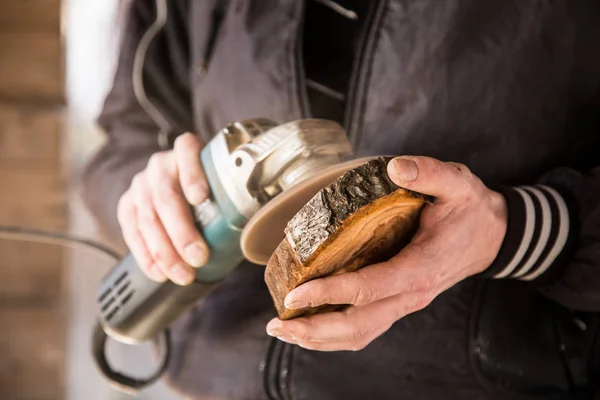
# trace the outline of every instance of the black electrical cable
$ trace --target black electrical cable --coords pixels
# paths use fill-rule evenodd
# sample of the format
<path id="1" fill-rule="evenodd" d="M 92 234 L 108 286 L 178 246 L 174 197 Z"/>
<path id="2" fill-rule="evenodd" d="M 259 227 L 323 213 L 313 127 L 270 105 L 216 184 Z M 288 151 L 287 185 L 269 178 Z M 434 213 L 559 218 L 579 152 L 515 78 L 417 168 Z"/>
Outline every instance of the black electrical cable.
<path id="1" fill-rule="evenodd" d="M 98 242 L 67 233 L 54 231 L 42 230 L 26 228 L 14 226 L 4 226 L 0 225 L 0 239 L 4 239 L 25 241 L 41 243 L 54 244 L 74 248 L 80 248 L 94 251 L 105 258 L 109 258 L 111 262 L 118 262 L 122 256 L 109 247 Z"/>

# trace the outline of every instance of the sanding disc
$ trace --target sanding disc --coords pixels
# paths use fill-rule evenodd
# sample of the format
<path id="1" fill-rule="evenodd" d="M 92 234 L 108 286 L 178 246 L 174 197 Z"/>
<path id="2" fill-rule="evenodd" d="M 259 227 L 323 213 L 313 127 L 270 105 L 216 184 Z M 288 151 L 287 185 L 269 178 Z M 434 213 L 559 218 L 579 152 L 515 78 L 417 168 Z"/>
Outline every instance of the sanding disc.
<path id="1" fill-rule="evenodd" d="M 285 236 L 284 230 L 288 223 L 306 203 L 322 189 L 347 172 L 367 162 L 376 157 L 366 157 L 342 163 L 335 166 L 328 167 L 316 173 L 311 177 L 300 182 L 277 196 L 260 209 L 247 224 L 241 236 L 241 247 L 245 257 L 254 264 L 266 265 L 271 256 Z"/>

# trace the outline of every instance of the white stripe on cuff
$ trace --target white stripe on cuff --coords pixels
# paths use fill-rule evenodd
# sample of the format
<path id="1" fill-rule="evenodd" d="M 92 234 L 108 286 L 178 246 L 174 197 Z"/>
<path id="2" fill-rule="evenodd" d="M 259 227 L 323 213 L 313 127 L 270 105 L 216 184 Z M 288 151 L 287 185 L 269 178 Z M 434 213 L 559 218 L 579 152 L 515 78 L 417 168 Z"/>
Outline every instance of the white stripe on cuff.
<path id="1" fill-rule="evenodd" d="M 551 232 L 552 220 L 550 205 L 544 193 L 538 189 L 533 187 L 524 187 L 529 193 L 536 197 L 540 204 L 542 213 L 541 218 L 540 234 L 534 249 L 526 263 L 519 270 L 513 277 L 515 278 L 519 278 L 528 273 L 538 260 L 544 249 L 546 248 L 547 242 Z"/>
<path id="2" fill-rule="evenodd" d="M 534 271 L 520 279 L 528 281 L 535 279 L 547 271 L 566 245 L 569 233 L 570 225 L 570 220 L 568 210 L 566 203 L 560 194 L 555 190 L 546 186 L 539 186 L 549 192 L 557 204 L 559 215 L 554 218 L 558 218 L 559 228 L 557 237 L 552 248 L 538 268 Z"/>
<path id="3" fill-rule="evenodd" d="M 535 225 L 535 212 L 534 205 L 529 193 L 520 188 L 513 188 L 522 196 L 525 206 L 525 216 L 526 220 L 524 234 L 520 246 L 508 265 L 504 270 L 494 276 L 497 279 L 505 278 L 511 274 L 521 263 L 525 254 L 531 243 L 533 237 Z"/>

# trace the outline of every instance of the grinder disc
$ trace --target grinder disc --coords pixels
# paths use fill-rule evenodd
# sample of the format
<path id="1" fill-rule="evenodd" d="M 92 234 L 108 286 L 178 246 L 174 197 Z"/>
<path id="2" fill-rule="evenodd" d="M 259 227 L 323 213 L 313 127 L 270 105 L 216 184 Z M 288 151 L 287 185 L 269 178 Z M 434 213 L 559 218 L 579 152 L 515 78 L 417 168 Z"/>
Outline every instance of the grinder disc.
<path id="1" fill-rule="evenodd" d="M 244 256 L 251 262 L 261 265 L 266 265 L 269 259 L 278 246 L 285 237 L 284 230 L 288 223 L 301 208 L 322 189 L 328 185 L 348 171 L 357 167 L 376 157 L 366 157 L 349 161 L 329 167 L 315 173 L 277 196 L 260 209 L 250 220 L 243 231 L 241 238 L 241 246 Z"/>

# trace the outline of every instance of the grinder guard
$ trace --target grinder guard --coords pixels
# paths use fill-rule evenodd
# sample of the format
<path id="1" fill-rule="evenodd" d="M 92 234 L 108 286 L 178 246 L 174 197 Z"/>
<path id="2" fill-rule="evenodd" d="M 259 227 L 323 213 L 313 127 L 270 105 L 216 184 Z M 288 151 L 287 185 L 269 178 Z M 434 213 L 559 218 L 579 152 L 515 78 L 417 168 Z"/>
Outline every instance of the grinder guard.
<path id="1" fill-rule="evenodd" d="M 332 121 L 313 119 L 295 121 L 279 126 L 264 118 L 231 124 L 218 133 L 201 152 L 201 162 L 206 174 L 212 197 L 193 209 L 195 220 L 211 251 L 208 263 L 196 271 L 195 281 L 187 286 L 179 286 L 169 281 L 161 283 L 150 280 L 137 265 L 130 253 L 101 282 L 98 293 L 99 322 L 93 337 L 94 347 L 93 355 L 102 374 L 120 390 L 137 391 L 158 379 L 166 367 L 168 356 L 168 342 L 160 370 L 147 380 L 129 378 L 112 370 L 105 357 L 104 345 L 108 336 L 123 343 L 134 344 L 158 338 L 179 317 L 212 291 L 226 276 L 244 260 L 240 240 L 244 227 L 260 208 L 289 188 L 329 167 L 341 163 L 351 156 L 351 149 L 343 127 Z"/>

